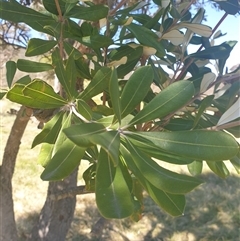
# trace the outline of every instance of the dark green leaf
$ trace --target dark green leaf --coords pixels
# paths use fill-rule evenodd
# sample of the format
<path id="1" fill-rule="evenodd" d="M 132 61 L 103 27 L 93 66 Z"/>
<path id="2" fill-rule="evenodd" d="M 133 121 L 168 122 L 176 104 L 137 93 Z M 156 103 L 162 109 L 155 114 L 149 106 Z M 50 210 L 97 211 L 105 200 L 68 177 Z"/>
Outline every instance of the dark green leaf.
<path id="1" fill-rule="evenodd" d="M 127 147 L 132 157 L 135 164 L 145 178 L 153 185 L 159 189 L 169 193 L 178 194 L 184 194 L 190 191 L 202 183 L 198 180 L 192 177 L 172 172 L 168 170 L 163 168 L 150 158 L 142 152 L 135 146 L 127 140 Z"/>
<path id="2" fill-rule="evenodd" d="M 106 218 L 124 218 L 130 216 L 134 210 L 134 206 L 132 197 L 122 173 L 120 166 L 114 167 L 112 162 L 106 152 L 102 149 L 101 149 L 99 157 L 97 164 L 96 179 L 96 202 L 99 210 L 102 216 Z"/>
<path id="3" fill-rule="evenodd" d="M 95 192 L 95 188 L 96 182 L 95 178 L 96 176 L 96 165 L 94 162 L 94 164 L 90 166 L 87 170 L 85 170 L 83 174 L 83 178 L 85 182 L 86 187 L 84 188 L 89 191 Z"/>
<path id="4" fill-rule="evenodd" d="M 129 30 L 129 31 L 133 33 L 137 40 L 142 44 L 146 46 L 152 47 L 157 50 L 159 55 L 162 56 L 166 55 L 165 54 L 165 51 L 162 45 L 158 40 L 158 36 L 153 32 L 147 28 L 142 26 L 137 25 L 133 23 L 130 23 L 132 24 L 126 26 Z"/>
<path id="5" fill-rule="evenodd" d="M 13 61 L 8 61 L 6 64 L 6 68 L 7 70 L 6 75 L 8 87 L 11 88 L 14 76 L 15 76 L 16 71 L 17 67 L 15 62 Z"/>
<path id="6" fill-rule="evenodd" d="M 54 0 L 44 0 L 42 1 L 45 8 L 45 9 L 51 13 L 56 14 L 54 15 L 59 15 L 56 5 L 56 1 Z M 65 10 L 65 2 L 62 0 L 58 0 L 58 4 L 59 4 L 61 10 L 61 14 L 63 14 Z"/>
<path id="7" fill-rule="evenodd" d="M 108 155 L 111 159 L 115 166 L 117 166 L 119 157 L 119 156 L 120 136 L 118 131 L 114 131 L 113 129 L 113 131 L 109 131 L 97 134 L 92 134 L 89 138 L 92 144 L 93 143 L 99 145 L 106 151 Z"/>
<path id="8" fill-rule="evenodd" d="M 97 21 L 103 18 L 107 17 L 108 11 L 109 10 L 107 6 L 98 4 L 99 5 L 89 6 L 91 7 L 80 6 L 76 6 L 65 15 L 67 17 L 75 18 L 84 20 L 93 21 Z"/>
<path id="9" fill-rule="evenodd" d="M 191 99 L 194 94 L 194 87 L 192 82 L 187 81 L 183 80 L 184 81 L 179 81 L 172 84 L 162 91 L 150 102 L 134 117 L 130 123 L 131 124 L 143 123 L 144 122 L 156 119 L 157 118 L 161 118 L 169 114 L 178 110 L 182 107 Z"/>
<path id="10" fill-rule="evenodd" d="M 121 114 L 122 118 L 123 118 L 133 111 L 136 107 L 144 98 L 147 94 L 150 88 L 150 86 L 153 80 L 153 74 L 152 70 L 150 66 L 145 66 L 139 68 L 135 71 L 134 72 L 129 79 L 126 84 L 121 95 L 121 102 L 122 112 Z"/>
<path id="11" fill-rule="evenodd" d="M 53 144 L 55 143 L 58 135 L 61 128 L 62 122 L 67 116 L 66 113 L 60 112 L 59 112 L 48 122 L 45 124 L 43 130 L 36 136 L 35 137 L 32 144 L 32 148 L 36 147 L 35 146 L 44 142 L 46 143 Z"/>
<path id="12" fill-rule="evenodd" d="M 166 130 L 175 131 L 179 131 L 188 130 L 192 129 L 193 125 L 193 120 L 188 120 L 180 118 L 174 118 L 176 119 L 171 119 L 166 126 L 165 124 L 164 127 Z M 161 122 L 158 124 L 161 125 Z"/>
<path id="13" fill-rule="evenodd" d="M 37 101 L 42 104 L 41 107 L 43 109 L 47 109 L 58 108 L 63 106 L 67 104 L 67 103 L 61 96 L 54 92 L 53 88 L 45 82 L 41 80 L 37 79 L 35 79 L 35 80 L 23 88 L 23 95 L 29 97 L 35 101 Z M 30 102 L 29 101 L 29 105 L 27 105 L 27 106 L 35 108 L 40 108 L 37 106 L 33 106 L 34 104 Z"/>
<path id="14" fill-rule="evenodd" d="M 79 39 L 80 42 L 89 47 L 90 47 L 95 50 L 100 48 L 107 47 L 113 43 L 112 39 L 106 36 L 95 34 L 96 35 L 86 36 L 82 37 L 80 41 Z"/>
<path id="15" fill-rule="evenodd" d="M 34 38 L 33 38 L 29 40 L 27 48 L 25 55 L 29 57 L 32 56 L 42 55 L 43 54 L 51 50 L 57 43 L 57 41 L 53 40 L 46 40 Z"/>
<path id="16" fill-rule="evenodd" d="M 120 125 L 121 123 L 121 111 L 120 96 L 119 89 L 118 78 L 117 73 L 115 68 L 111 70 L 113 71 L 112 72 L 109 83 L 109 92 L 111 99 L 113 109 L 116 117 Z"/>
<path id="17" fill-rule="evenodd" d="M 72 55 L 70 55 L 68 60 L 66 70 L 65 70 L 62 59 L 59 52 L 59 51 L 58 47 L 52 54 L 52 60 L 55 70 L 55 72 L 57 76 L 60 83 L 61 83 L 69 98 L 72 99 L 76 94 L 75 86 L 76 80 L 76 70 L 74 60 Z"/>
<path id="18" fill-rule="evenodd" d="M 38 154 L 37 163 L 39 163 L 41 166 L 46 167 L 49 162 L 50 161 L 52 157 L 52 153 L 54 146 L 54 144 L 44 143 L 41 146 L 40 153 Z"/>
<path id="19" fill-rule="evenodd" d="M 49 181 L 61 180 L 71 174 L 78 166 L 85 152 L 85 148 L 80 147 L 76 145 L 69 140 L 67 139 L 62 145 L 61 147 L 52 158 L 49 162 L 45 168 L 45 169 L 41 175 L 41 179 Z"/>
<path id="20" fill-rule="evenodd" d="M 106 130 L 104 126 L 100 124 L 96 123 L 84 123 L 82 124 L 77 124 L 65 129 L 64 132 L 68 138 L 76 144 L 80 146 L 87 147 L 93 145 L 91 141 L 91 136 L 97 134 L 105 132 Z"/>
<path id="21" fill-rule="evenodd" d="M 207 164 L 212 171 L 217 175 L 222 178 L 225 178 L 229 176 L 229 171 L 223 161 L 217 161 L 215 162 L 207 161 Z"/>
<path id="22" fill-rule="evenodd" d="M 236 155 L 238 151 L 238 145 L 236 141 L 232 136 L 224 132 L 220 132 L 201 130 L 195 130 L 193 131 L 165 132 L 137 132 L 136 134 L 141 136 L 153 142 L 157 146 L 165 151 L 173 154 L 182 156 L 188 158 L 198 160 L 209 160 L 207 161 L 225 160 L 229 159 Z"/>
<path id="23" fill-rule="evenodd" d="M 7 90 L 6 92 L 0 92 L 0 100 L 7 94 Z"/>
<path id="24" fill-rule="evenodd" d="M 17 64 L 17 68 L 21 71 L 32 73 L 37 73 L 45 71 L 48 71 L 53 69 L 53 66 L 51 65 L 50 64 L 37 62 L 23 59 L 18 59 Z"/>
<path id="25" fill-rule="evenodd" d="M 88 100 L 94 96 L 95 96 L 102 92 L 108 87 L 112 72 L 111 68 L 103 67 L 101 69 L 97 71 L 92 80 L 88 85 L 83 92 L 80 93 L 79 98 L 83 99 L 84 100 Z"/>
<path id="26" fill-rule="evenodd" d="M 230 160 L 230 161 L 234 167 L 237 173 L 240 174 L 240 153 L 237 154 L 239 155 L 237 155 L 231 159 Z"/>
<path id="27" fill-rule="evenodd" d="M 89 105 L 84 101 L 80 99 L 78 100 L 77 101 L 77 109 L 80 114 L 85 118 L 90 121 L 92 118 L 93 113 Z"/>

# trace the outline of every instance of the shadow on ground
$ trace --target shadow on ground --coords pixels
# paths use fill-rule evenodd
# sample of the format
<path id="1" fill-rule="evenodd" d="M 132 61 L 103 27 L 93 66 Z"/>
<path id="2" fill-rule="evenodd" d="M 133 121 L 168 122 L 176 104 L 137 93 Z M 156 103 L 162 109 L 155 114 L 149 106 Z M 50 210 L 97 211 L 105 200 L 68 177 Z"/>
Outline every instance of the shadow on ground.
<path id="1" fill-rule="evenodd" d="M 187 202 L 185 215 L 180 217 L 174 218 L 164 213 L 161 209 L 157 207 L 151 199 L 147 197 L 145 199 L 145 208 L 142 219 L 136 223 L 128 219 L 122 220 L 115 220 L 111 221 L 102 219 L 99 214 L 96 208 L 93 195 L 87 195 L 79 197 L 74 219 L 70 230 L 67 237 L 67 241 L 161 241 L 225 241 L 227 240 L 232 241 L 239 240 L 240 236 L 240 201 L 239 178 L 233 175 L 225 180 L 219 178 L 213 174 L 208 173 L 201 176 L 205 183 L 187 196 Z M 37 217 L 36 213 L 17 219 L 19 232 L 22 241 L 27 239 L 27 235 L 30 231 L 31 225 Z M 94 236 L 90 231 L 94 231 Z"/>

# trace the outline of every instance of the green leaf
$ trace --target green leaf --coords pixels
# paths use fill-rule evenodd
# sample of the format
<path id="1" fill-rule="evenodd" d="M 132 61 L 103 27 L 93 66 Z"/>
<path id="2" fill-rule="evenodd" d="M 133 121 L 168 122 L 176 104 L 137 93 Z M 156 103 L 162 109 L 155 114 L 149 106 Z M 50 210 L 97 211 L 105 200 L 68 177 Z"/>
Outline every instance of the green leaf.
<path id="1" fill-rule="evenodd" d="M 85 36 L 78 40 L 81 42 L 81 43 L 95 50 L 100 48 L 107 47 L 113 43 L 112 39 L 108 37 L 103 35 L 96 34 L 94 35 Z"/>
<path id="2" fill-rule="evenodd" d="M 44 143 L 41 146 L 40 153 L 38 155 L 37 160 L 37 164 L 38 162 L 41 166 L 46 167 L 49 162 L 50 161 L 52 157 L 52 153 L 54 146 L 54 144 Z"/>
<path id="3" fill-rule="evenodd" d="M 93 145 L 91 138 L 91 136 L 97 134 L 105 132 L 106 130 L 104 126 L 100 124 L 96 123 L 80 123 L 82 124 L 77 124 L 63 130 L 67 137 L 76 144 L 80 146 L 87 147 Z"/>
<path id="4" fill-rule="evenodd" d="M 16 71 L 17 67 L 15 62 L 13 61 L 8 61 L 6 64 L 6 68 L 7 70 L 6 75 L 8 87 L 11 88 L 12 84 Z"/>
<path id="5" fill-rule="evenodd" d="M 176 119 L 171 119 L 168 123 L 168 124 L 164 126 L 164 129 L 172 131 L 180 131 L 189 130 L 193 128 L 193 122 L 194 124 L 193 120 L 188 120 L 180 118 L 174 118 Z"/>
<path id="6" fill-rule="evenodd" d="M 240 161 L 239 152 L 238 155 L 237 155 L 231 159 L 230 160 L 230 161 L 234 167 L 237 173 L 240 174 Z"/>
<path id="7" fill-rule="evenodd" d="M 20 71 L 32 73 L 37 73 L 52 70 L 53 68 L 52 64 L 51 66 L 50 64 L 37 62 L 23 59 L 18 59 L 17 63 L 17 67 Z"/>
<path id="8" fill-rule="evenodd" d="M 214 95 L 209 95 L 211 96 L 208 96 L 201 101 L 197 114 L 194 121 L 193 127 L 194 129 L 197 125 L 203 113 L 206 109 L 208 107 L 211 105 L 213 98 L 214 100 Z"/>
<path id="9" fill-rule="evenodd" d="M 178 110 L 182 107 L 191 99 L 194 94 L 194 87 L 192 82 L 187 81 L 183 80 L 183 81 L 176 82 L 172 84 L 162 91 L 150 102 L 134 117 L 130 123 L 131 124 L 143 123 L 144 122 L 156 119 L 157 118 L 161 118 L 169 114 Z"/>
<path id="10" fill-rule="evenodd" d="M 88 100 L 94 96 L 95 96 L 102 92 L 108 87 L 112 72 L 111 68 L 103 67 L 97 71 L 92 80 L 88 85 L 83 92 L 80 93 L 79 98 L 84 100 Z"/>
<path id="11" fill-rule="evenodd" d="M 75 61 L 77 74 L 78 75 L 82 78 L 90 80 L 91 78 L 92 80 L 92 76 L 89 70 L 89 66 L 86 61 L 82 56 L 81 58 L 79 58 Z"/>
<path id="12" fill-rule="evenodd" d="M 36 136 L 35 137 L 32 144 L 32 148 L 33 148 L 37 145 L 44 143 L 54 144 L 56 141 L 58 135 L 61 128 L 62 122 L 67 116 L 67 114 L 63 112 L 58 112 L 52 119 L 45 124 L 43 130 Z"/>
<path id="13" fill-rule="evenodd" d="M 144 98 L 147 94 L 150 88 L 150 86 L 153 80 L 153 72 L 151 67 L 149 66 L 145 66 L 139 68 L 135 71 L 134 72 L 129 79 L 126 84 L 121 95 L 121 102 L 122 112 L 121 114 L 122 118 L 123 118 L 133 111 L 136 107 Z"/>
<path id="14" fill-rule="evenodd" d="M 122 144 L 120 147 L 121 154 L 123 155 L 125 161 L 129 167 L 129 168 L 133 173 L 144 188 L 155 202 L 167 212 L 174 216 L 178 216 L 183 214 L 184 209 L 185 205 L 185 199 L 184 195 L 175 194 L 171 194 L 163 191 L 157 188 L 153 185 L 147 180 L 144 177 L 142 172 L 138 169 L 133 160 L 132 155 L 129 150 L 127 150 Z"/>
<path id="15" fill-rule="evenodd" d="M 159 55 L 162 56 L 166 55 L 165 54 L 165 51 L 163 46 L 162 45 L 158 40 L 158 36 L 153 32 L 147 28 L 142 26 L 137 25 L 133 23 L 130 23 L 132 24 L 126 26 L 129 31 L 133 33 L 137 40 L 142 44 L 146 46 L 152 47 L 157 50 Z"/>
<path id="16" fill-rule="evenodd" d="M 202 161 L 195 161 L 189 164 L 188 165 L 188 169 L 190 173 L 194 176 L 198 175 L 202 173 L 202 169 L 203 165 Z"/>
<path id="17" fill-rule="evenodd" d="M 90 6 L 91 7 L 80 6 L 76 6 L 71 10 L 67 13 L 66 12 L 65 17 L 75 18 L 90 21 L 97 21 L 103 18 L 107 17 L 108 11 L 109 10 L 107 6 L 99 4 L 98 5 Z"/>
<path id="18" fill-rule="evenodd" d="M 226 47 L 222 45 L 217 45 L 219 46 L 213 46 L 203 50 L 199 52 L 194 53 L 189 55 L 190 57 L 204 59 L 224 59 L 229 57 L 229 51 Z"/>
<path id="19" fill-rule="evenodd" d="M 62 145 L 61 147 L 52 158 L 49 162 L 45 168 L 45 169 L 41 175 L 41 179 L 43 180 L 50 181 L 54 181 L 63 179 L 72 173 L 78 166 L 85 152 L 85 148 L 80 147 L 76 145 L 69 140 L 67 139 Z"/>
<path id="20" fill-rule="evenodd" d="M 35 101 L 37 101 L 42 104 L 41 107 L 43 109 L 47 109 L 58 108 L 63 106 L 67 104 L 67 102 L 59 95 L 55 93 L 52 87 L 45 82 L 41 80 L 37 79 L 31 82 L 31 83 L 24 87 L 23 91 L 23 95 L 29 97 Z M 27 105 L 28 107 L 39 108 L 38 106 L 34 106 L 34 103 L 28 102 L 32 105 Z"/>
<path id="21" fill-rule="evenodd" d="M 231 158 L 235 156 L 238 151 L 238 145 L 235 139 L 230 135 L 226 133 L 218 131 L 218 132 L 213 131 L 199 130 L 194 130 L 192 131 L 166 132 L 137 132 L 136 134 L 141 136 L 153 142 L 157 146 L 167 152 L 173 154 L 182 156 L 188 158 L 198 160 L 206 160 L 211 161 L 222 160 L 226 160 Z"/>
<path id="22" fill-rule="evenodd" d="M 201 184 L 201 181 L 192 177 L 172 172 L 168 170 L 163 168 L 150 158 L 142 152 L 135 146 L 130 142 L 126 140 L 127 145 L 126 145 L 130 153 L 135 164 L 145 178 L 153 185 L 157 188 L 169 193 L 176 194 L 184 194 L 191 191 L 196 187 Z"/>
<path id="23" fill-rule="evenodd" d="M 80 114 L 85 118 L 90 121 L 91 119 L 92 121 L 92 117 L 93 113 L 89 105 L 84 101 L 80 99 L 78 99 L 77 102 L 77 109 Z"/>
<path id="24" fill-rule="evenodd" d="M 165 151 L 158 147 L 153 144 L 152 142 L 145 138 L 141 136 L 138 136 L 132 133 L 125 133 L 124 131 L 124 133 L 130 140 L 134 145 L 149 156 L 158 160 L 164 161 L 170 163 L 180 165 L 185 165 L 190 163 L 194 161 L 193 160 L 177 155 L 166 153 Z"/>
<path id="25" fill-rule="evenodd" d="M 45 8 L 45 9 L 51 13 L 56 14 L 54 15 L 59 15 L 56 5 L 56 4 L 55 0 L 44 0 L 42 1 Z M 64 13 L 65 9 L 65 2 L 61 0 L 58 0 L 58 3 L 60 7 L 62 15 Z"/>
<path id="26" fill-rule="evenodd" d="M 233 15 L 235 15 L 240 12 L 240 8 L 239 1 L 237 0 L 211 0 L 219 4 L 220 8 L 223 10 L 227 13 Z"/>
<path id="27" fill-rule="evenodd" d="M 210 169 L 217 175 L 222 178 L 224 178 L 228 177 L 230 173 L 229 172 L 229 171 L 223 161 L 212 162 L 208 161 L 206 162 Z"/>
<path id="28" fill-rule="evenodd" d="M 85 189 L 89 191 L 95 192 L 95 187 L 96 183 L 95 179 L 96 175 L 96 164 L 94 164 L 96 163 L 92 164 L 89 168 L 85 170 L 82 176 L 85 182 Z"/>
<path id="29" fill-rule="evenodd" d="M 99 210 L 102 216 L 106 218 L 116 218 L 118 219 L 127 217 L 131 215 L 134 211 L 134 206 L 132 197 L 122 173 L 120 166 L 114 167 L 112 162 L 106 152 L 102 149 L 101 149 L 99 157 L 97 164 L 96 177 L 96 202 Z"/>
<path id="30" fill-rule="evenodd" d="M 210 37 L 210 36 L 212 33 L 212 29 L 208 26 L 204 25 L 200 23 L 190 23 L 182 22 L 175 26 L 177 27 L 174 28 L 186 28 L 190 30 L 196 34 L 197 34 L 204 37 Z"/>
<path id="31" fill-rule="evenodd" d="M 5 92 L 0 92 L 0 100 L 4 98 L 4 97 L 7 93 L 7 91 Z"/>
<path id="32" fill-rule="evenodd" d="M 70 99 L 74 96 L 76 95 L 75 85 L 76 81 L 77 80 L 73 78 L 76 78 L 75 73 L 76 75 L 76 70 L 74 60 L 72 55 L 70 55 L 68 60 L 66 70 L 65 70 L 61 56 L 58 48 L 56 48 L 52 54 L 52 60 L 55 70 L 55 72 L 57 76 L 59 81 L 62 85 L 67 94 Z"/>
<path id="33" fill-rule="evenodd" d="M 155 202 L 158 205 L 164 210 L 168 213 L 173 216 L 180 216 L 184 214 L 185 204 L 186 204 L 184 195 L 177 194 L 173 194 L 165 192 L 157 188 L 149 182 L 146 181 L 145 183 L 146 187 L 146 190 L 150 196 Z"/>
<path id="34" fill-rule="evenodd" d="M 116 117 L 119 123 L 120 125 L 121 123 L 121 105 L 119 100 L 120 98 L 119 88 L 118 79 L 117 73 L 115 68 L 113 68 L 109 83 L 109 92 L 112 104 L 113 109 Z"/>
<path id="35" fill-rule="evenodd" d="M 92 143 L 99 145 L 106 151 L 108 155 L 111 159 L 115 166 L 117 166 L 119 157 L 120 136 L 120 134 L 118 133 L 120 132 L 112 130 L 114 131 L 109 131 L 97 134 L 92 134 L 89 138 Z"/>
<path id="36" fill-rule="evenodd" d="M 51 50 L 57 43 L 57 41 L 53 40 L 46 40 L 35 38 L 33 38 L 29 40 L 27 48 L 25 55 L 29 57 L 32 56 L 42 55 L 43 54 Z"/>

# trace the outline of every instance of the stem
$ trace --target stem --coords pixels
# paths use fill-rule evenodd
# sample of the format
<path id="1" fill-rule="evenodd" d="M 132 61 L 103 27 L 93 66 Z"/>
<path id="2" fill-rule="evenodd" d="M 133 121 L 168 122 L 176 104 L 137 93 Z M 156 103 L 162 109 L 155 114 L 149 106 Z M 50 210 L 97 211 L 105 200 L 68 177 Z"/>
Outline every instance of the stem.
<path id="1" fill-rule="evenodd" d="M 116 7 L 109 12 L 109 16 L 110 16 L 114 15 L 117 11 L 119 9 L 127 2 L 129 1 L 127 0 L 122 0 Z"/>
<path id="2" fill-rule="evenodd" d="M 219 125 L 211 127 L 205 129 L 210 130 L 220 130 L 234 127 L 239 126 L 240 126 L 240 121 L 236 121 L 228 123 L 227 123 L 217 126 Z"/>

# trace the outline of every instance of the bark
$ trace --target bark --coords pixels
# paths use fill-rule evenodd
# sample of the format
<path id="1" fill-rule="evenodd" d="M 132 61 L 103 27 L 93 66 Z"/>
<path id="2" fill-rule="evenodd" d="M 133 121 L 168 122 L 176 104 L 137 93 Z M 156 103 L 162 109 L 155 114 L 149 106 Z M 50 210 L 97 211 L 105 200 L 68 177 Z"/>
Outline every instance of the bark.
<path id="1" fill-rule="evenodd" d="M 62 181 L 52 182 L 49 183 L 48 192 L 46 200 L 39 217 L 38 224 L 33 228 L 31 236 L 30 241 L 64 241 L 69 229 L 73 218 L 76 202 L 76 196 L 69 197 L 62 199 L 58 200 L 54 200 L 50 197 L 61 190 L 66 190 L 70 188 L 76 187 L 77 183 L 77 169 L 71 175 Z"/>
<path id="2" fill-rule="evenodd" d="M 0 169 L 0 241 L 17 241 L 18 239 L 14 213 L 14 206 L 12 194 L 12 179 L 14 172 L 15 165 L 17 156 L 20 146 L 22 137 L 26 127 L 31 115 L 31 109 L 22 106 L 18 112 L 7 141 L 3 156 L 2 165 Z"/>

